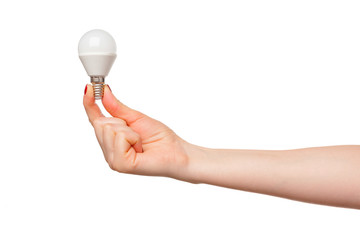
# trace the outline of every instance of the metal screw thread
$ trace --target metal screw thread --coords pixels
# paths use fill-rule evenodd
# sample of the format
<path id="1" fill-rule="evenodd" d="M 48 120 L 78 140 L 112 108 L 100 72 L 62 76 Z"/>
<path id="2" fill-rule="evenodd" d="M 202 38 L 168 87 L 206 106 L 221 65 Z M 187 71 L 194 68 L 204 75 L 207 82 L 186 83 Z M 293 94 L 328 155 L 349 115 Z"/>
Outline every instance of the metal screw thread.
<path id="1" fill-rule="evenodd" d="M 95 100 L 101 100 L 103 96 L 104 93 L 105 79 L 103 76 L 91 76 L 91 82 L 93 86 Z"/>

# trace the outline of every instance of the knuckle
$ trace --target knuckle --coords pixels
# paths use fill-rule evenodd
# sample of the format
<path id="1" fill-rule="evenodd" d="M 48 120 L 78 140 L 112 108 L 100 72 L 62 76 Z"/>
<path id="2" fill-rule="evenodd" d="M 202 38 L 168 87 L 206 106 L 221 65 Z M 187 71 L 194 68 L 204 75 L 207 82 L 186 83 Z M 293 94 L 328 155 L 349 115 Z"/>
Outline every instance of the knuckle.
<path id="1" fill-rule="evenodd" d="M 138 139 L 142 138 L 139 136 L 141 135 L 136 132 L 134 132 L 134 136 Z"/>
<path id="2" fill-rule="evenodd" d="M 124 130 L 120 129 L 116 131 L 116 135 L 121 139 L 124 139 L 126 136 L 126 132 L 125 134 Z"/>
<path id="3" fill-rule="evenodd" d="M 105 123 L 103 126 L 105 130 L 111 130 L 113 127 L 114 126 L 110 123 Z"/>
<path id="4" fill-rule="evenodd" d="M 97 118 L 92 121 L 93 126 L 99 126 L 101 123 L 101 119 Z M 90 119 L 89 120 L 90 122 Z"/>

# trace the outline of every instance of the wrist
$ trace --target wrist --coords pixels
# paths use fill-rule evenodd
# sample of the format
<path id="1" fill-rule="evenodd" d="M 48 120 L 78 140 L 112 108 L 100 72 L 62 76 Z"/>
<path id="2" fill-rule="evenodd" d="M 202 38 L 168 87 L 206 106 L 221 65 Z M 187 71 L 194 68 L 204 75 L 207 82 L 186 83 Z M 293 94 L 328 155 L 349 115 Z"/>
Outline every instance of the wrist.
<path id="1" fill-rule="evenodd" d="M 206 167 L 208 166 L 207 162 L 209 161 L 211 154 L 211 149 L 191 144 L 186 142 L 185 146 L 184 147 L 187 157 L 187 163 L 184 169 L 184 171 L 182 175 L 184 177 L 180 180 L 186 181 L 192 183 L 200 183 L 204 182 L 203 175 L 204 172 L 206 172 Z"/>

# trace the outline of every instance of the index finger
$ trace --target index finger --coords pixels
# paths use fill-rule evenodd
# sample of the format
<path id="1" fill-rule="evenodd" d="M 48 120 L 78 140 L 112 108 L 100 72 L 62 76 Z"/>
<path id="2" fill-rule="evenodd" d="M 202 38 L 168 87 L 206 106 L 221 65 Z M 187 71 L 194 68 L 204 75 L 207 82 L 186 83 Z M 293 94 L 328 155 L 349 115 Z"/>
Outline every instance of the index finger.
<path id="1" fill-rule="evenodd" d="M 85 108 L 85 110 L 88 116 L 90 122 L 93 126 L 93 123 L 95 119 L 100 117 L 104 117 L 104 116 L 101 111 L 97 104 L 95 102 L 94 94 L 92 85 L 88 84 L 87 83 L 86 90 L 86 91 L 83 98 L 83 104 Z"/>

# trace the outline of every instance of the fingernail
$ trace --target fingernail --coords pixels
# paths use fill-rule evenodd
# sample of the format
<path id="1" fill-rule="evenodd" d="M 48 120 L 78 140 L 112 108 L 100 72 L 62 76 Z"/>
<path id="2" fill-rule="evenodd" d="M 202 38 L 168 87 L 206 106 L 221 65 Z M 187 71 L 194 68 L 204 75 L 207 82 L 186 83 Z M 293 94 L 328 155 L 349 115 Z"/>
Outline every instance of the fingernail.
<path id="1" fill-rule="evenodd" d="M 112 91 L 109 85 L 107 85 L 111 92 L 112 92 Z"/>
<path id="2" fill-rule="evenodd" d="M 84 91 L 84 95 L 86 95 L 87 89 L 87 84 Z"/>

